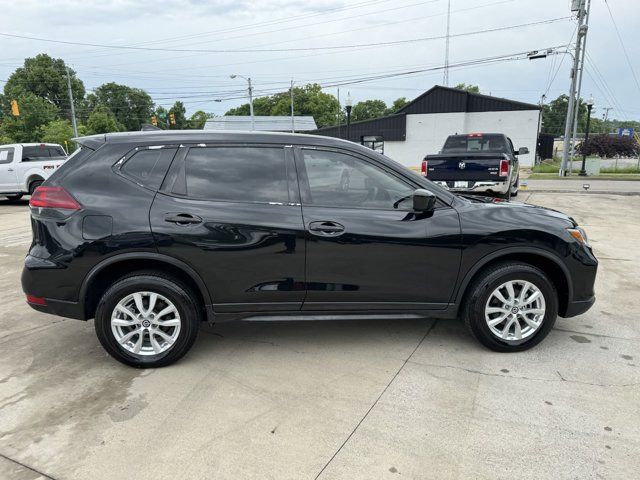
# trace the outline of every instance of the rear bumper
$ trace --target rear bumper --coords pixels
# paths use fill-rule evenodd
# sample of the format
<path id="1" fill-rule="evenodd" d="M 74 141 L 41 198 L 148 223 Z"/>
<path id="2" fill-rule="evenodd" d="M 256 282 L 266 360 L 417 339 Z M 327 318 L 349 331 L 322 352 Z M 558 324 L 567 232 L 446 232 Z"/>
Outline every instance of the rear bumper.
<path id="1" fill-rule="evenodd" d="M 569 302 L 567 306 L 566 312 L 562 315 L 564 318 L 568 318 L 576 316 L 584 313 L 592 307 L 595 302 L 595 295 L 587 300 Z"/>
<path id="2" fill-rule="evenodd" d="M 53 299 L 45 298 L 45 305 L 28 303 L 32 308 L 40 312 L 54 315 L 67 318 L 82 320 L 87 320 L 83 306 L 76 302 L 70 302 Z"/>
<path id="3" fill-rule="evenodd" d="M 500 182 L 484 181 L 470 181 L 473 185 L 469 187 L 450 187 L 447 183 L 447 181 L 433 181 L 437 184 L 448 190 L 454 192 L 483 193 L 490 192 L 495 193 L 506 194 L 509 190 L 510 186 L 509 181 Z"/>

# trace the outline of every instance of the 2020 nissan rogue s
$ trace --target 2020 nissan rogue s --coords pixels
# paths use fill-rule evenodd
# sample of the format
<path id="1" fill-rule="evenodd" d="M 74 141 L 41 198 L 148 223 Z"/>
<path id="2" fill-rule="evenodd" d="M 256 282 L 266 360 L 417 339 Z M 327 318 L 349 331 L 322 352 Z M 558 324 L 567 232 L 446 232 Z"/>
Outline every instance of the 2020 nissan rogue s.
<path id="1" fill-rule="evenodd" d="M 583 313 L 593 304 L 597 263 L 584 231 L 571 218 L 559 212 L 530 205 L 454 195 L 378 153 L 354 143 L 320 136 L 276 133 L 177 131 L 95 135 L 78 139 L 81 148 L 35 192 L 30 201 L 34 240 L 26 258 L 21 282 L 29 304 L 36 310 L 82 320 L 94 318 L 97 335 L 104 348 L 117 360 L 136 367 L 159 367 L 180 359 L 194 343 L 201 321 L 309 319 L 389 319 L 422 317 L 463 318 L 474 336 L 484 345 L 496 351 L 520 351 L 536 345 L 548 334 L 558 316 L 569 317 Z"/>

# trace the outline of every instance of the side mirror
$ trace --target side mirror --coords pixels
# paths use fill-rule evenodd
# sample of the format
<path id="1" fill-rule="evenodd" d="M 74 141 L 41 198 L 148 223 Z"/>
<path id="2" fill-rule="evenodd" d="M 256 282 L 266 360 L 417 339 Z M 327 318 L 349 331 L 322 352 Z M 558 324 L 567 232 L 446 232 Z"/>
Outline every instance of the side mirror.
<path id="1" fill-rule="evenodd" d="M 524 155 L 529 153 L 529 151 L 528 147 L 520 147 L 518 150 L 517 154 L 520 155 Z"/>
<path id="2" fill-rule="evenodd" d="M 416 189 L 413 195 L 413 207 L 414 211 L 423 212 L 429 212 L 434 210 L 436 202 L 437 197 L 431 192 L 427 190 L 423 189 Z"/>

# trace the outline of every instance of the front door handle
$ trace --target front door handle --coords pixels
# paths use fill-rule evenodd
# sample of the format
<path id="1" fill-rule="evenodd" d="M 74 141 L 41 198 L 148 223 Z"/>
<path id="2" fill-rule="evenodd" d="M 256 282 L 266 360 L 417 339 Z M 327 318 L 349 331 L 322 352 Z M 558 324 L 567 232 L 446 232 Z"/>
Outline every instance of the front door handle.
<path id="1" fill-rule="evenodd" d="M 345 227 L 337 222 L 329 221 L 316 221 L 309 224 L 309 230 L 312 234 L 320 236 L 338 236 L 344 233 Z"/>
<path id="2" fill-rule="evenodd" d="M 165 215 L 164 219 L 166 222 L 173 223 L 180 225 L 197 224 L 202 223 L 202 218 L 197 216 L 185 213 L 180 213 L 174 214 L 173 213 Z"/>

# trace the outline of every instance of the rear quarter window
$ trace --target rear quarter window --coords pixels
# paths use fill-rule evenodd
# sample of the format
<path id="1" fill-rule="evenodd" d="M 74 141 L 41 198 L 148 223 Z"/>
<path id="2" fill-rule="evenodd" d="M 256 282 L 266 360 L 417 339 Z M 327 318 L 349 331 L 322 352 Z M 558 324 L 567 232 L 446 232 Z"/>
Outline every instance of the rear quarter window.
<path id="1" fill-rule="evenodd" d="M 173 158 L 177 152 L 177 148 L 163 148 L 161 149 L 144 149 L 137 152 L 126 161 L 120 170 L 123 175 L 148 188 L 155 190 L 159 188 L 170 165 Z"/>

